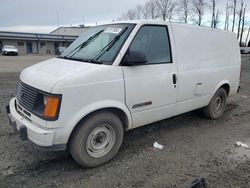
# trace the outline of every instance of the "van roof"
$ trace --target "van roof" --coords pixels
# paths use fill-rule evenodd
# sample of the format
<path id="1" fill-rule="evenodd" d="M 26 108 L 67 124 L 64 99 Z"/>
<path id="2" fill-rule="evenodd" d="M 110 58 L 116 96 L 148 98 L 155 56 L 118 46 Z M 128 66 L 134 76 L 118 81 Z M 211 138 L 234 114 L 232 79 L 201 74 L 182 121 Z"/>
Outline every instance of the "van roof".
<path id="1" fill-rule="evenodd" d="M 117 21 L 111 23 L 125 23 L 142 24 L 169 24 L 178 26 L 187 27 L 192 27 L 194 28 L 207 30 L 223 32 L 234 34 L 236 34 L 230 31 L 226 31 L 218 28 L 213 28 L 206 26 L 200 26 L 192 24 L 179 23 L 175 22 L 171 22 L 159 20 L 154 20 L 148 19 L 146 20 L 133 20 Z"/>

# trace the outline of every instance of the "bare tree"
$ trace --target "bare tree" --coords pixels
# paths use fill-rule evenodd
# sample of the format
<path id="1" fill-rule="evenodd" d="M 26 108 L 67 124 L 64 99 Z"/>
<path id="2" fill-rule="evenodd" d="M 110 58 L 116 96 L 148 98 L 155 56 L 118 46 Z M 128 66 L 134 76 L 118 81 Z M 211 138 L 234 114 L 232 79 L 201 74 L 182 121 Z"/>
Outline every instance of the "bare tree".
<path id="1" fill-rule="evenodd" d="M 240 35 L 240 45 L 242 43 L 242 39 L 244 31 L 245 21 L 245 17 L 246 5 L 245 5 L 242 15 L 242 23 Z"/>
<path id="2" fill-rule="evenodd" d="M 160 14 L 162 18 L 165 22 L 166 19 L 171 20 L 171 18 L 172 18 L 176 7 L 176 3 L 174 3 L 170 0 L 158 0 L 154 1 L 156 2 L 157 10 L 158 8 L 159 16 Z"/>
<path id="3" fill-rule="evenodd" d="M 136 19 L 136 15 L 135 10 L 131 9 L 130 10 L 129 9 L 127 13 L 126 16 L 127 14 L 127 19 L 130 20 L 135 20 Z"/>
<path id="4" fill-rule="evenodd" d="M 141 19 L 142 10 L 142 6 L 141 5 L 137 5 L 135 9 L 136 16 L 138 20 Z"/>
<path id="5" fill-rule="evenodd" d="M 118 16 L 117 21 L 123 20 L 127 20 L 127 15 L 128 14 L 124 13 L 119 17 Z"/>
<path id="6" fill-rule="evenodd" d="M 151 19 L 155 19 L 156 17 L 156 9 L 157 9 L 156 5 L 156 1 L 154 0 L 149 0 L 146 4 L 146 5 L 148 8 L 148 9 Z"/>
<path id="7" fill-rule="evenodd" d="M 229 13 L 229 9 L 228 2 L 226 8 L 225 21 L 224 30 L 228 30 L 229 24 L 229 15 L 230 17 Z"/>
<path id="8" fill-rule="evenodd" d="M 143 5 L 141 11 L 144 19 L 148 19 L 149 15 L 149 8 L 147 3 Z"/>
<path id="9" fill-rule="evenodd" d="M 248 42 L 249 35 L 250 31 L 250 27 L 249 25 L 248 31 L 245 42 L 245 46 L 248 46 L 247 42 Z"/>
<path id="10" fill-rule="evenodd" d="M 217 28 L 219 21 L 220 12 L 218 8 L 216 11 L 216 6 L 217 8 L 216 3 L 219 1 L 215 0 L 211 0 L 211 7 L 212 11 L 211 26 L 213 28 Z"/>
<path id="11" fill-rule="evenodd" d="M 212 14 L 211 23 L 211 27 L 215 28 L 215 24 L 216 10 L 216 1 L 215 0 L 211 0 L 212 6 L 211 5 L 212 9 Z"/>
<path id="12" fill-rule="evenodd" d="M 214 21 L 214 28 L 218 28 L 218 25 L 220 21 L 220 13 L 219 9 L 217 9 Z"/>
<path id="13" fill-rule="evenodd" d="M 190 13 L 190 0 L 180 0 L 178 6 L 178 10 L 180 13 L 182 18 L 180 19 L 183 19 L 186 24 L 188 22 L 188 18 Z"/>
<path id="14" fill-rule="evenodd" d="M 241 5 L 239 10 L 237 14 L 238 14 L 238 28 L 237 35 L 237 39 L 239 39 L 241 26 L 242 16 L 243 11 L 243 7 L 244 3 L 243 0 L 241 0 Z"/>
<path id="15" fill-rule="evenodd" d="M 233 14 L 233 19 L 232 28 L 232 32 L 234 32 L 234 28 L 235 22 L 236 12 L 237 0 L 233 0 L 233 6 L 232 4 Z"/>
<path id="16" fill-rule="evenodd" d="M 206 5 L 205 0 L 192 0 L 193 7 L 193 11 L 198 17 L 198 19 L 197 24 L 200 25 L 202 24 L 202 20 L 204 15 L 204 10 Z"/>

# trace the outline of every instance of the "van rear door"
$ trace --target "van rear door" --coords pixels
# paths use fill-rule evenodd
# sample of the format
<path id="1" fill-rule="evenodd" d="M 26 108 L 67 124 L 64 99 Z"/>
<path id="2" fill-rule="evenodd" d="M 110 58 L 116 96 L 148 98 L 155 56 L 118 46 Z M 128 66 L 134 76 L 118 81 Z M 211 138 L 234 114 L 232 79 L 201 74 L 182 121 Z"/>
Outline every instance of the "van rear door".
<path id="1" fill-rule="evenodd" d="M 147 62 L 142 64 L 137 64 L 129 66 L 123 66 L 125 85 L 126 104 L 131 112 L 133 120 L 134 127 L 136 127 L 169 117 L 174 114 L 178 84 L 177 77 L 177 68 L 176 64 L 173 60 L 171 52 L 171 46 L 168 29 L 166 25 L 143 25 L 138 31 L 126 53 L 125 56 L 131 52 L 138 52 L 141 54 L 145 54 Z"/>

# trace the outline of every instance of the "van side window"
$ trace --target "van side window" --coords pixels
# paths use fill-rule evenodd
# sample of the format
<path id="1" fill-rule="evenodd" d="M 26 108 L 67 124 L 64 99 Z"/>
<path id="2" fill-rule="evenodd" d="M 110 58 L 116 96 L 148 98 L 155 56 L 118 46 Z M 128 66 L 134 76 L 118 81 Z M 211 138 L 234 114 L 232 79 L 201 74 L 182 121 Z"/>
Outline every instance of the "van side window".
<path id="1" fill-rule="evenodd" d="M 169 37 L 168 35 L 168 31 L 166 26 L 142 26 L 136 35 L 131 44 L 129 50 L 133 51 L 137 51 L 145 54 L 145 55 L 147 59 L 147 64 L 169 63 L 173 62 L 172 61 Z"/>

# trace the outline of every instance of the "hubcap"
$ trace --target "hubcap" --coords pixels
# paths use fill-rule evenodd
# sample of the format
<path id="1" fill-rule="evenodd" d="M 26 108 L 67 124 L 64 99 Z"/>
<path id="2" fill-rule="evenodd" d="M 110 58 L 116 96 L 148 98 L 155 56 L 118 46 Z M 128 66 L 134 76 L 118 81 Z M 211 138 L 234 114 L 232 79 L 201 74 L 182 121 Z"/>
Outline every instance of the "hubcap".
<path id="1" fill-rule="evenodd" d="M 114 130 L 113 127 L 107 124 L 108 125 L 102 125 L 97 127 L 91 131 L 87 139 L 86 148 L 87 151 L 90 156 L 95 158 L 99 158 L 104 156 L 113 148 L 115 141 L 116 135 Z"/>

